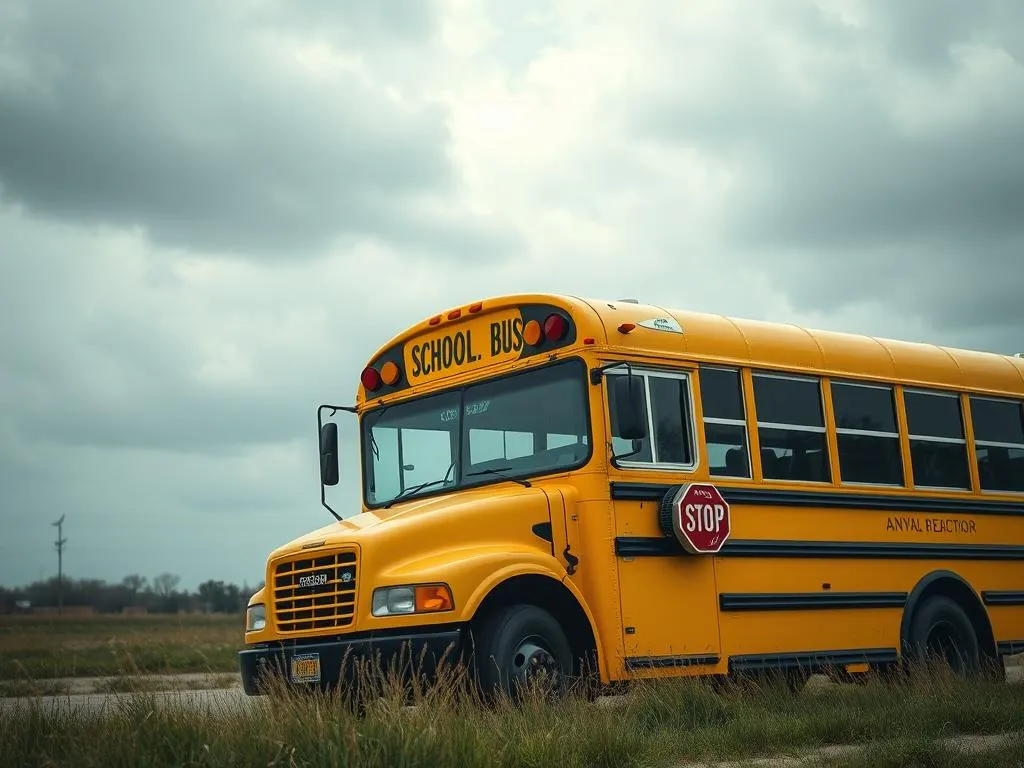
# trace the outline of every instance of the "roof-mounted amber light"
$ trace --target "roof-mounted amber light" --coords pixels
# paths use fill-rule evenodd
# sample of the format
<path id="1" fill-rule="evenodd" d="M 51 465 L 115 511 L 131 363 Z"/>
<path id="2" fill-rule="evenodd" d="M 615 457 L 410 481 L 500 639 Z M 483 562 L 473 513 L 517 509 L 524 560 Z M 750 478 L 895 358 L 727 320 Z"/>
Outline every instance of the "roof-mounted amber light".
<path id="1" fill-rule="evenodd" d="M 391 387 L 399 381 L 401 374 L 401 370 L 397 364 L 391 361 L 386 361 L 382 367 L 380 375 L 383 383 Z"/>
<path id="2" fill-rule="evenodd" d="M 523 339 L 527 345 L 534 347 L 539 345 L 543 340 L 544 336 L 542 328 L 540 324 L 537 320 L 530 320 L 525 325 L 523 331 Z"/>

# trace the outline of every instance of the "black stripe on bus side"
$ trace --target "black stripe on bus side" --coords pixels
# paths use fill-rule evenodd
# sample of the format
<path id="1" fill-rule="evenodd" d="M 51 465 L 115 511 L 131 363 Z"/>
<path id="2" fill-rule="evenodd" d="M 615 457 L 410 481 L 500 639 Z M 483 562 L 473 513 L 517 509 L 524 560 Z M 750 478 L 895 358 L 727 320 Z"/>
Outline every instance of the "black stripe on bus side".
<path id="1" fill-rule="evenodd" d="M 848 559 L 922 559 L 945 560 L 1024 560 L 1024 545 L 984 545 L 913 543 L 764 540 L 728 540 L 717 556 L 740 557 L 774 557 Z M 688 554 L 673 537 L 615 537 L 615 554 L 623 557 L 650 556 L 676 556 Z"/>
<path id="2" fill-rule="evenodd" d="M 727 612 L 738 611 L 777 611 L 831 609 L 891 608 L 904 607 L 908 596 L 906 592 L 822 592 L 818 593 L 720 593 L 719 598 L 720 610 Z"/>
<path id="3" fill-rule="evenodd" d="M 1006 590 L 990 590 L 986 591 L 982 591 L 981 594 L 983 601 L 986 605 L 1024 605 L 1024 591 Z"/>
<path id="4" fill-rule="evenodd" d="M 615 552 L 617 556 L 627 557 L 646 556 L 675 556 L 687 553 L 676 539 L 667 537 L 626 537 L 615 537 Z"/>
<path id="5" fill-rule="evenodd" d="M 870 648 L 843 650 L 817 651 L 777 654 L 754 654 L 731 656 L 729 660 L 730 672 L 746 672 L 770 669 L 803 668 L 813 668 L 822 666 L 867 663 L 892 663 L 898 660 L 896 648 Z"/>
<path id="6" fill-rule="evenodd" d="M 1002 641 L 997 643 L 997 650 L 1000 655 L 1014 655 L 1020 653 L 1024 653 L 1024 640 L 1012 640 L 1010 641 Z"/>
<path id="7" fill-rule="evenodd" d="M 808 507 L 932 513 L 983 514 L 1024 516 L 1024 502 L 991 501 L 973 498 L 967 499 L 926 498 L 830 491 L 725 487 L 717 488 L 728 503 L 742 505 Z M 667 484 L 612 481 L 610 489 L 612 500 L 635 501 L 660 501 L 672 485 Z"/>
<path id="8" fill-rule="evenodd" d="M 721 658 L 716 655 L 675 655 L 673 656 L 660 656 L 626 657 L 625 666 L 627 670 L 669 668 L 695 666 L 708 666 L 718 664 Z"/>

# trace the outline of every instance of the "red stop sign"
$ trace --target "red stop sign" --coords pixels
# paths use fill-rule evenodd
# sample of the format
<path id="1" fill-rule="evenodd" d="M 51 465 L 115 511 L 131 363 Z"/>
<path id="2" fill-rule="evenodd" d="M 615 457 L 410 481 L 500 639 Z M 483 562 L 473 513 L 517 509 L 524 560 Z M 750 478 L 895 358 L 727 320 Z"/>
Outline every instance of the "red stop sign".
<path id="1" fill-rule="evenodd" d="M 730 534 L 730 509 L 728 504 L 714 485 L 702 483 L 691 483 L 678 491 L 673 502 L 673 527 L 677 537 L 686 550 L 693 554 L 718 553 Z"/>

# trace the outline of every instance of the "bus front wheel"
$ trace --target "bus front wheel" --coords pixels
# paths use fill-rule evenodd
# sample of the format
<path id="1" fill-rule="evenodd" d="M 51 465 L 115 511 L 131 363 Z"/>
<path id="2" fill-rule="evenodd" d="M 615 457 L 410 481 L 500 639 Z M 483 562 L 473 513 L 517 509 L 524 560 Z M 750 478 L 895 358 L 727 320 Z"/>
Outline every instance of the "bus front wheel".
<path id="1" fill-rule="evenodd" d="M 485 618 L 474 635 L 477 679 L 484 695 L 490 697 L 495 694 L 517 696 L 529 689 L 538 688 L 545 693 L 562 694 L 573 673 L 572 651 L 567 637 L 557 621 L 547 612 L 536 606 L 524 604 L 501 607 Z"/>
<path id="2" fill-rule="evenodd" d="M 972 623 L 966 613 L 957 602 L 944 595 L 938 595 L 928 599 L 915 613 L 912 619 L 908 638 L 912 661 L 925 667 L 937 662 L 947 664 L 956 675 L 973 676 L 979 673 L 982 665 L 980 643 Z"/>

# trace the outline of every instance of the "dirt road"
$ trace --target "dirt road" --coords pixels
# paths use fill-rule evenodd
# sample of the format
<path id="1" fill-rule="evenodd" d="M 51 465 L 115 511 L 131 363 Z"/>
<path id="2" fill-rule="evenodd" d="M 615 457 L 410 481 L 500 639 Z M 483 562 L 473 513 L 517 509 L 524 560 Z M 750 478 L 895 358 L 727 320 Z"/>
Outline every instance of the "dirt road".
<path id="1" fill-rule="evenodd" d="M 43 711 L 81 711 L 93 713 L 115 710 L 119 707 L 131 706 L 133 702 L 154 700 L 158 706 L 181 707 L 215 714 L 219 712 L 234 711 L 244 707 L 263 706 L 266 700 L 261 697 L 246 697 L 237 680 L 231 681 L 230 687 L 208 688 L 200 690 L 187 690 L 189 682 L 197 686 L 209 682 L 205 677 L 202 682 L 189 676 L 141 678 L 150 687 L 176 688 L 176 690 L 165 690 L 142 693 L 122 692 L 91 692 L 103 687 L 104 681 L 75 680 L 65 695 L 33 696 L 0 698 L 0 715 L 38 707 Z M 1006 666 L 1007 683 L 1018 684 L 1024 682 L 1024 665 Z M 822 676 L 813 676 L 808 686 L 811 690 L 831 686 L 830 682 Z"/>
<path id="2" fill-rule="evenodd" d="M 244 707 L 259 706 L 262 699 L 247 697 L 239 686 L 235 688 L 188 691 L 179 690 L 141 693 L 103 693 L 7 698 L 0 699 L 0 715 L 11 714 L 19 710 L 28 711 L 37 706 L 40 711 L 54 714 L 73 711 L 94 714 L 111 712 L 152 700 L 160 707 L 177 707 L 206 712 L 212 715 L 229 712 Z"/>

